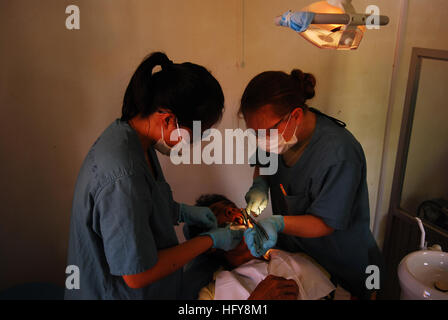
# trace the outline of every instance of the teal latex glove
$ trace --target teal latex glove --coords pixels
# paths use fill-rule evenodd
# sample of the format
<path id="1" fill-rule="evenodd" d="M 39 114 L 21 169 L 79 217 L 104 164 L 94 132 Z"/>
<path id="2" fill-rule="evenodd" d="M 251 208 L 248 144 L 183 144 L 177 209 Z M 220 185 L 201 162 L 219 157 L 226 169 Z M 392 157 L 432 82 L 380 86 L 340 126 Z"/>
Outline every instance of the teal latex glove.
<path id="1" fill-rule="evenodd" d="M 209 230 L 217 228 L 217 220 L 214 214 L 208 207 L 204 207 L 192 206 L 186 204 L 180 203 L 180 209 L 179 222 L 183 222 L 190 226 L 197 226 L 202 228 L 206 230 Z"/>
<path id="2" fill-rule="evenodd" d="M 254 257 L 260 257 L 264 255 L 268 250 L 275 246 L 278 236 L 278 232 L 283 231 L 284 227 L 284 220 L 283 216 L 279 215 L 274 215 L 257 222 L 264 228 L 268 235 L 269 239 L 263 237 L 260 231 L 257 231 L 256 227 L 247 229 L 244 234 L 246 244 L 249 249 L 251 253 Z"/>
<path id="3" fill-rule="evenodd" d="M 252 213 L 256 216 L 260 215 L 263 210 L 267 207 L 268 203 L 269 195 L 268 196 L 269 188 L 267 181 L 261 176 L 259 176 L 254 179 L 251 187 L 244 197 L 247 203 L 246 209 L 249 214 Z"/>
<path id="4" fill-rule="evenodd" d="M 221 249 L 227 251 L 234 249 L 243 239 L 244 230 L 239 229 L 230 229 L 230 225 L 223 228 L 219 228 L 200 234 L 201 235 L 207 235 L 211 237 L 213 241 L 213 248 Z"/>
<path id="5" fill-rule="evenodd" d="M 282 16 L 279 22 L 280 25 L 283 26 L 288 27 L 298 32 L 304 32 L 308 28 L 315 16 L 315 13 L 311 12 L 296 12 L 286 11 Z"/>

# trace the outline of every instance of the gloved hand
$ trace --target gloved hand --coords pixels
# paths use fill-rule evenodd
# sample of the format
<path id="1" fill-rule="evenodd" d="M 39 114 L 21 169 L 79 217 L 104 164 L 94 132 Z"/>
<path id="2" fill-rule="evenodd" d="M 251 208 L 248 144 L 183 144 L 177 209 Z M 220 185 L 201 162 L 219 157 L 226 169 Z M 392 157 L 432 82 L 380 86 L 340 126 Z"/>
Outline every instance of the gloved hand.
<path id="1" fill-rule="evenodd" d="M 269 195 L 268 196 L 269 189 L 268 182 L 261 176 L 259 176 L 254 179 L 251 187 L 244 197 L 247 203 L 246 209 L 249 214 L 253 212 L 255 216 L 260 215 L 263 210 L 267 207 L 268 203 Z"/>
<path id="2" fill-rule="evenodd" d="M 280 20 L 279 21 L 279 25 L 291 28 L 295 31 L 300 32 L 304 32 L 308 28 L 315 16 L 315 13 L 311 12 L 295 12 L 287 11 L 282 15 Z"/>
<path id="3" fill-rule="evenodd" d="M 208 207 L 204 207 L 192 206 L 185 204 L 181 203 L 180 206 L 179 222 L 183 222 L 188 225 L 192 225 L 200 227 L 204 229 L 209 230 L 217 228 L 217 220 L 214 214 Z"/>
<path id="4" fill-rule="evenodd" d="M 268 235 L 269 239 L 264 238 L 261 233 L 262 232 L 256 230 L 256 227 L 247 229 L 244 234 L 246 244 L 249 249 L 251 253 L 254 257 L 258 257 L 262 256 L 270 249 L 275 246 L 278 236 L 278 232 L 283 231 L 284 227 L 284 220 L 283 216 L 279 215 L 274 215 L 257 222 L 264 228 Z"/>
<path id="5" fill-rule="evenodd" d="M 207 235 L 211 237 L 213 241 L 213 248 L 221 249 L 227 251 L 234 249 L 243 239 L 244 230 L 232 229 L 229 225 L 223 228 L 219 228 L 200 234 L 201 235 Z"/>

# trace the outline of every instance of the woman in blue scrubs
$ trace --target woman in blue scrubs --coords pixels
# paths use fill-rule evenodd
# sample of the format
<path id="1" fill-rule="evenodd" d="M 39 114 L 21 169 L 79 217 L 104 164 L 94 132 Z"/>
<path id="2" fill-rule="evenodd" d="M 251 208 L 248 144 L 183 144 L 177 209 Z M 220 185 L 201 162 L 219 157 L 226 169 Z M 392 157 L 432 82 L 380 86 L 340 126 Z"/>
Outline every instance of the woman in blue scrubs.
<path id="1" fill-rule="evenodd" d="M 121 119 L 116 120 L 103 132 L 90 149 L 81 167 L 75 188 L 72 210 L 68 256 L 68 265 L 78 266 L 80 276 L 80 288 L 66 290 L 65 299 L 161 299 L 194 298 L 183 296 L 182 292 L 191 292 L 191 288 L 182 288 L 184 283 L 182 267 L 211 248 L 227 250 L 233 249 L 242 239 L 242 232 L 218 227 L 215 216 L 208 208 L 175 203 L 171 190 L 163 175 L 155 150 L 167 155 L 176 144 L 182 142 L 179 136 L 173 141 L 170 133 L 180 133 L 182 129 L 191 133 L 194 120 L 201 121 L 203 130 L 211 127 L 221 119 L 224 101 L 223 92 L 218 82 L 204 67 L 191 63 L 173 64 L 164 53 L 156 52 L 145 59 L 135 71 L 125 93 Z M 173 225 L 180 222 L 210 230 L 179 245 Z M 152 73 L 155 66 L 161 66 L 161 71 Z"/>
<path id="2" fill-rule="evenodd" d="M 270 191 L 273 216 L 259 221 L 269 233 L 269 240 L 264 239 L 253 229 L 248 229 L 245 233 L 245 240 L 253 255 L 260 256 L 275 245 L 287 251 L 304 251 L 318 261 L 332 276 L 333 280 L 359 298 L 369 298 L 371 293 L 366 287 L 366 268 L 370 265 L 377 265 L 382 272 L 382 259 L 379 249 L 369 228 L 370 219 L 368 194 L 366 178 L 366 161 L 362 147 L 352 134 L 346 129 L 344 123 L 307 106 L 306 101 L 314 97 L 315 77 L 296 69 L 289 74 L 273 71 L 263 72 L 250 81 L 242 97 L 240 110 L 244 117 L 248 127 L 256 130 L 267 129 L 266 136 L 257 136 L 259 148 L 278 153 L 278 170 L 273 176 L 259 176 L 259 167 L 255 168 L 254 181 L 246 196 L 247 210 L 258 216 L 267 205 Z M 278 140 L 270 139 L 269 129 L 278 129 Z"/>

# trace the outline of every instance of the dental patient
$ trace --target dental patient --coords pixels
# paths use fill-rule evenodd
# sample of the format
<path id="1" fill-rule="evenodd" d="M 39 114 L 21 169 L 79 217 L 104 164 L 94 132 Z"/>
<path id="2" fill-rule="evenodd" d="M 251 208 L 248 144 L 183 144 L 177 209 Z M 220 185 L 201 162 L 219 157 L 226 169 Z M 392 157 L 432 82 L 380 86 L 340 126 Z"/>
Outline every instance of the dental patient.
<path id="1" fill-rule="evenodd" d="M 263 258 L 253 258 L 243 239 L 236 248 L 227 252 L 213 249 L 206 255 L 221 266 L 215 273 L 211 282 L 200 290 L 198 298 L 202 300 L 296 300 L 315 300 L 325 298 L 336 289 L 325 270 L 304 253 L 290 253 L 282 250 L 270 249 Z M 230 224 L 232 228 L 245 228 L 242 213 L 233 202 L 220 194 L 203 195 L 196 201 L 196 205 L 208 207 L 213 211 L 220 227 Z M 201 233 L 203 230 L 184 228 L 184 233 L 187 239 Z"/>

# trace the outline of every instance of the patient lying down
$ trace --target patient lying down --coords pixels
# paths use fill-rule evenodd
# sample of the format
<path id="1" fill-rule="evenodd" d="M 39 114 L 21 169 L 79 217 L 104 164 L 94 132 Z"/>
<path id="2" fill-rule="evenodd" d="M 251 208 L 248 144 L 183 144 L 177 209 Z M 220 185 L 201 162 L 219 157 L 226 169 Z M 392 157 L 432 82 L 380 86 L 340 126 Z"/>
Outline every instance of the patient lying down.
<path id="1" fill-rule="evenodd" d="M 263 258 L 254 258 L 243 240 L 235 249 L 227 252 L 220 250 L 216 250 L 209 253 L 212 258 L 220 260 L 222 266 L 214 275 L 214 280 L 199 291 L 199 299 L 206 300 L 244 300 L 248 299 L 255 300 L 313 300 L 325 298 L 336 289 L 325 270 L 304 253 L 290 253 L 282 250 L 274 249 L 269 250 Z M 197 200 L 196 205 L 201 206 L 208 206 L 216 216 L 219 226 L 224 226 L 229 223 L 242 225 L 243 219 L 240 211 L 233 202 L 220 195 L 203 195 Z M 192 237 L 201 230 L 184 230 L 187 237 Z"/>

